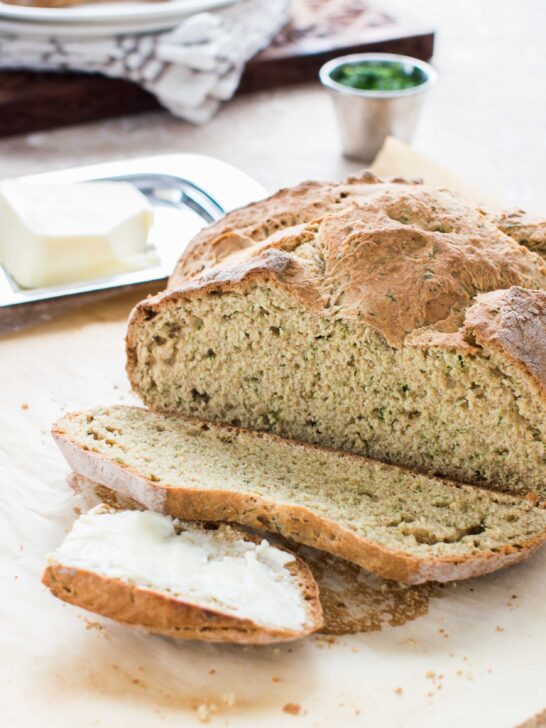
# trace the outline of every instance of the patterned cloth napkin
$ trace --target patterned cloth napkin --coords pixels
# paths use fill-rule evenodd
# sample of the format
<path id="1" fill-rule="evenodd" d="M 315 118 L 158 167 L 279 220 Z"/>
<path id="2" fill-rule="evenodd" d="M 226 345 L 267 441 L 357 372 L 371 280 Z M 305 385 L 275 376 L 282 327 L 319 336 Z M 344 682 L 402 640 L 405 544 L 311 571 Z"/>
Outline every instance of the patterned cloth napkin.
<path id="1" fill-rule="evenodd" d="M 218 10 L 196 14 L 185 19 L 175 28 L 165 32 L 139 33 L 107 37 L 67 37 L 41 36 L 7 33 L 0 28 L 0 69 L 70 70 L 99 73 L 136 82 L 155 95 L 162 104 L 175 115 L 194 123 L 205 123 L 215 114 L 221 102 L 232 97 L 238 85 L 246 61 L 269 44 L 288 19 L 289 0 L 244 0 Z"/>

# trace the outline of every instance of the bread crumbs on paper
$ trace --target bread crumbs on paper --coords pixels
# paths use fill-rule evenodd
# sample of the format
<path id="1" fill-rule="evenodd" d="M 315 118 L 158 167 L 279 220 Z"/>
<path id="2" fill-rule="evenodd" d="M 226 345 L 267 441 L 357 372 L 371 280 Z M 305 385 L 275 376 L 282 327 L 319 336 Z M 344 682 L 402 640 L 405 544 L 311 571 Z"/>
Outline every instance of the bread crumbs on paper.
<path id="1" fill-rule="evenodd" d="M 495 629 L 496 632 L 503 632 L 505 631 L 504 628 L 499 625 L 497 625 Z"/>
<path id="2" fill-rule="evenodd" d="M 28 410 L 29 408 L 29 404 L 25 402 L 21 404 L 21 410 Z"/>
<path id="3" fill-rule="evenodd" d="M 218 707 L 213 703 L 208 704 L 204 703 L 198 705 L 196 711 L 198 720 L 203 723 L 208 723 L 210 720 L 212 715 L 218 711 Z"/>
<path id="4" fill-rule="evenodd" d="M 106 628 L 104 625 L 97 621 L 85 618 L 84 619 L 85 625 L 85 629 L 88 630 L 94 629 L 100 633 L 106 632 Z"/>
<path id="5" fill-rule="evenodd" d="M 335 636 L 331 635 L 315 635 L 314 638 L 314 642 L 318 648 L 330 648 L 336 644 Z"/>
<path id="6" fill-rule="evenodd" d="M 301 707 L 299 704 L 295 703 L 288 703 L 283 706 L 282 710 L 286 713 L 292 715 L 300 715 L 302 711 Z"/>
<path id="7" fill-rule="evenodd" d="M 402 687 L 398 687 L 394 689 L 394 693 L 397 695 L 401 696 L 403 693 L 403 689 Z"/>
<path id="8" fill-rule="evenodd" d="M 209 722 L 210 718 L 210 713 L 208 707 L 204 704 L 202 704 L 197 707 L 197 717 L 200 722 L 205 723 Z"/>

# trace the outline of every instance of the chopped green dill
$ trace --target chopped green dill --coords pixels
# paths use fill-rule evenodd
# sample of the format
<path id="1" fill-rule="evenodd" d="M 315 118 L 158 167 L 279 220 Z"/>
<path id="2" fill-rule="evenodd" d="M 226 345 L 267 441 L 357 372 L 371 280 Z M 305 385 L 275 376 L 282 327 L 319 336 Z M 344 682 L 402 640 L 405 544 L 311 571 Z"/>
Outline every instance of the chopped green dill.
<path id="1" fill-rule="evenodd" d="M 421 85 L 427 80 L 427 76 L 421 69 L 406 63 L 387 61 L 361 61 L 343 64 L 334 70 L 331 75 L 332 79 L 338 83 L 355 89 L 371 91 L 396 91 L 408 89 Z"/>

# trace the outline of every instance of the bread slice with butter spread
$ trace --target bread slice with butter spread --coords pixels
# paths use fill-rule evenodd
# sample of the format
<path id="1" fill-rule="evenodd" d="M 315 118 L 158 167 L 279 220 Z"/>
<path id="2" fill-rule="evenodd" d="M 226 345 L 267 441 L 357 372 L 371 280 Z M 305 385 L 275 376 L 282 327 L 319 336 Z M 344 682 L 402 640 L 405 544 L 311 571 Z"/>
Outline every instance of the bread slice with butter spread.
<path id="1" fill-rule="evenodd" d="M 101 503 L 78 519 L 60 547 L 50 556 L 42 582 L 62 600 L 124 623 L 140 626 L 152 632 L 183 639 L 254 644 L 263 644 L 300 638 L 322 627 L 322 615 L 317 586 L 307 565 L 291 553 L 229 525 L 186 523 L 150 510 L 117 510 Z"/>

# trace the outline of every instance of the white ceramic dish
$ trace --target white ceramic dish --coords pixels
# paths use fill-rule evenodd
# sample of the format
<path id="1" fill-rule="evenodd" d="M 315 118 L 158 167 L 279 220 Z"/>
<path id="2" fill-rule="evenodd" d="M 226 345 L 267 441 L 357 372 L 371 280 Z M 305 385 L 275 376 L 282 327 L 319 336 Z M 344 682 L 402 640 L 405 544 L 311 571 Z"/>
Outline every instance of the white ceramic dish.
<path id="1" fill-rule="evenodd" d="M 178 154 L 102 164 L 20 178 L 28 182 L 66 183 L 104 179 L 122 179 L 134 183 L 150 200 L 154 207 L 155 219 L 150 235 L 149 242 L 159 256 L 159 265 L 149 268 L 71 284 L 37 289 L 21 289 L 0 265 L 0 317 L 14 307 L 109 289 L 124 288 L 163 279 L 169 276 L 185 246 L 200 228 L 219 218 L 226 212 L 263 197 L 264 189 L 247 175 L 226 163 L 202 155 Z"/>
<path id="2" fill-rule="evenodd" d="M 137 19 L 147 19 L 151 20 L 181 18 L 190 14 L 206 11 L 235 3 L 240 0 L 164 0 L 160 2 L 126 3 L 104 3 L 88 4 L 67 8 L 41 8 L 12 5 L 0 2 L 0 18 L 11 21 L 41 23 L 61 23 L 74 24 L 90 22 L 98 23 L 127 22 Z"/>
<path id="3" fill-rule="evenodd" d="M 80 38 L 110 38 L 114 36 L 165 31 L 172 29 L 184 20 L 184 16 L 162 17 L 154 17 L 126 20 L 118 20 L 106 22 L 87 21 L 80 23 L 68 23 L 22 22 L 15 20 L 6 20 L 0 14 L 0 32 L 16 34 L 21 37 L 38 37 L 42 38 L 57 37 L 66 37 L 76 41 Z"/>

